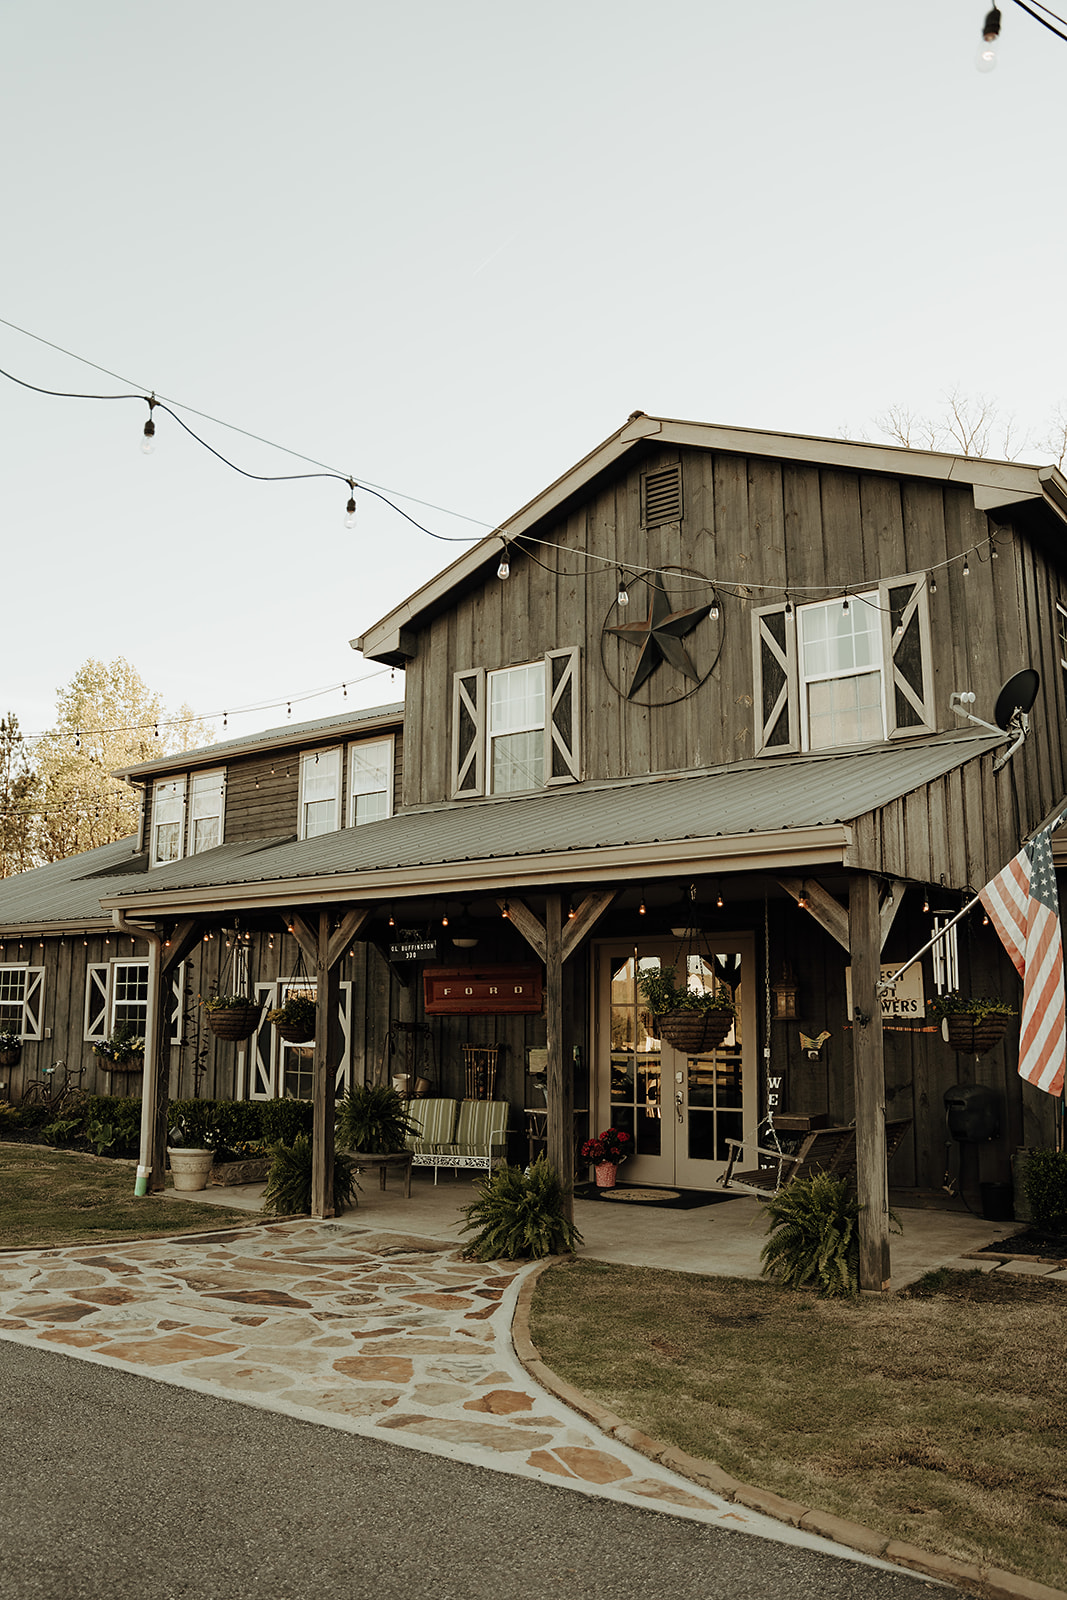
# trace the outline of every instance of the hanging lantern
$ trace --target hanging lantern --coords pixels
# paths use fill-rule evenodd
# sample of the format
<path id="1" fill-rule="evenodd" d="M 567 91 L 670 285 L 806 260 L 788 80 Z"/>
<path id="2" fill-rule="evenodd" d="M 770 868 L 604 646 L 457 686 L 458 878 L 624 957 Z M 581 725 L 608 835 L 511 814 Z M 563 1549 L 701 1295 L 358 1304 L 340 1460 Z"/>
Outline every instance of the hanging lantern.
<path id="1" fill-rule="evenodd" d="M 771 987 L 773 1020 L 795 1020 L 799 1017 L 798 1000 L 799 987 L 795 977 L 789 968 L 783 965 L 781 976 Z"/>

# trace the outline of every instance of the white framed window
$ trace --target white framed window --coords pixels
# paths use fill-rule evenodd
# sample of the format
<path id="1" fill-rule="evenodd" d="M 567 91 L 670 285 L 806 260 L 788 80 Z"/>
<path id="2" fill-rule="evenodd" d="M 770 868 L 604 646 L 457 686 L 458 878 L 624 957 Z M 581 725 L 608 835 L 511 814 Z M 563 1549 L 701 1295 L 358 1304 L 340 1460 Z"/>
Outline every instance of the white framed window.
<path id="1" fill-rule="evenodd" d="M 183 854 L 186 785 L 183 777 L 176 780 L 160 780 L 153 785 L 151 851 L 151 866 L 157 866 L 180 860 Z"/>
<path id="2" fill-rule="evenodd" d="M 42 1038 L 42 1012 L 44 981 L 44 968 L 13 964 L 0 965 L 0 1030 L 17 1033 L 24 1040 L 38 1040 Z"/>
<path id="3" fill-rule="evenodd" d="M 94 1042 L 110 1037 L 119 1026 L 127 1023 L 135 1036 L 144 1037 L 147 1027 L 149 963 L 146 958 L 89 963 L 87 970 L 84 1027 L 84 1040 Z M 168 1041 L 172 1044 L 182 1043 L 182 1007 L 185 964 L 181 963 L 171 979 L 171 993 L 168 1008 Z"/>
<path id="4" fill-rule="evenodd" d="M 490 793 L 509 793 L 542 787 L 544 779 L 545 669 L 543 661 L 489 673 L 487 679 L 488 788 Z"/>
<path id="5" fill-rule="evenodd" d="M 798 609 L 799 647 L 799 672 L 802 695 L 802 747 L 809 750 L 885 739 L 881 622 L 876 591 L 804 606 Z"/>
<path id="6" fill-rule="evenodd" d="M 351 827 L 387 818 L 392 815 L 394 750 L 392 737 L 384 739 L 360 742 L 349 747 L 348 764 L 348 802 L 347 825 Z"/>
<path id="7" fill-rule="evenodd" d="M 340 827 L 341 747 L 302 753 L 300 767 L 299 838 L 308 838 L 335 831 Z"/>
<path id="8" fill-rule="evenodd" d="M 796 607 L 786 601 L 755 608 L 752 614 L 755 754 L 770 755 L 935 733 L 937 726 L 933 695 L 927 575 L 913 574 L 883 581 L 867 592 Z"/>
<path id="9" fill-rule="evenodd" d="M 194 854 L 215 848 L 224 841 L 224 811 L 226 780 L 225 768 L 193 774 L 191 782 L 189 837 L 189 853 Z"/>
<path id="10" fill-rule="evenodd" d="M 479 667 L 454 674 L 452 732 L 452 798 L 527 791 L 544 786 L 578 782 L 581 776 L 580 725 L 580 649 L 575 647 L 548 651 L 541 660 L 488 672 Z"/>

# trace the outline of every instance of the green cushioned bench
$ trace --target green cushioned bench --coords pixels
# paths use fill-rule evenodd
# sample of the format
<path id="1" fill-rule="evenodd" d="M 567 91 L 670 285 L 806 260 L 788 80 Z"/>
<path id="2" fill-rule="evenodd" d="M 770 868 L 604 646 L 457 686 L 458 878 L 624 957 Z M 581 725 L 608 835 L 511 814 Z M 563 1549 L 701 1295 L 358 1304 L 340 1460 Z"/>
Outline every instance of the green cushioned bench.
<path id="1" fill-rule="evenodd" d="M 435 1185 L 440 1168 L 487 1170 L 506 1161 L 510 1105 L 502 1101 L 483 1101 L 425 1100 L 410 1103 L 409 1115 L 419 1130 L 408 1137 L 407 1146 L 412 1152 L 413 1166 L 433 1167 Z"/>

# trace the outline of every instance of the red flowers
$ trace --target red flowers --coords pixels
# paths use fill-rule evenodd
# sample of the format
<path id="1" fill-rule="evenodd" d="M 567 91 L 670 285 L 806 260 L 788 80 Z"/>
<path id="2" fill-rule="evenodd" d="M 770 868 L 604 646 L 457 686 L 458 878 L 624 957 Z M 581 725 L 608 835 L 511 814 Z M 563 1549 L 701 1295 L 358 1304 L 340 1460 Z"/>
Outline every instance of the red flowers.
<path id="1" fill-rule="evenodd" d="M 593 1139 L 586 1140 L 579 1149 L 582 1158 L 596 1165 L 609 1163 L 617 1165 L 622 1162 L 631 1151 L 632 1136 L 624 1130 L 610 1127 Z"/>

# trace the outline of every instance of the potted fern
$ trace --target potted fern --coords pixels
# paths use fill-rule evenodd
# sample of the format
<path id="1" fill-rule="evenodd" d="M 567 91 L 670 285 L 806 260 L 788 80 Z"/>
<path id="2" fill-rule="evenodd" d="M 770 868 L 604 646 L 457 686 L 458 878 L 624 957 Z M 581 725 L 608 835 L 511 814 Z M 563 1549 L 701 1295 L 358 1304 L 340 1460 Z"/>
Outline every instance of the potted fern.
<path id="1" fill-rule="evenodd" d="M 524 1171 L 516 1166 L 500 1165 L 478 1183 L 478 1199 L 463 1210 L 466 1219 L 461 1232 L 479 1231 L 463 1253 L 476 1260 L 539 1258 L 552 1254 L 571 1253 L 582 1238 L 565 1214 L 567 1193 L 559 1177 L 543 1154 Z"/>
<path id="2" fill-rule="evenodd" d="M 401 1096 L 394 1088 L 383 1085 L 357 1085 L 350 1088 L 338 1104 L 336 1114 L 336 1136 L 339 1147 L 364 1154 L 387 1155 L 404 1151 L 406 1138 L 417 1131 L 408 1116 Z"/>
<path id="3" fill-rule="evenodd" d="M 1017 1013 L 1003 1000 L 996 997 L 963 995 L 959 990 L 950 990 L 927 1002 L 929 1014 L 940 1023 L 943 1040 L 955 1051 L 979 1056 L 985 1053 L 1003 1038 L 1010 1020 Z"/>
<path id="4" fill-rule="evenodd" d="M 216 993 L 202 1001 L 208 1027 L 216 1037 L 231 1040 L 244 1040 L 251 1036 L 258 1025 L 263 1004 L 246 995 L 240 994 L 229 995 Z"/>
<path id="5" fill-rule="evenodd" d="M 713 990 L 693 989 L 677 983 L 674 967 L 649 970 L 641 975 L 639 981 L 643 997 L 655 1019 L 660 1033 L 675 1049 L 685 1053 L 702 1053 L 715 1048 L 727 1038 L 735 1021 L 736 1009 L 730 992 L 723 986 Z"/>

